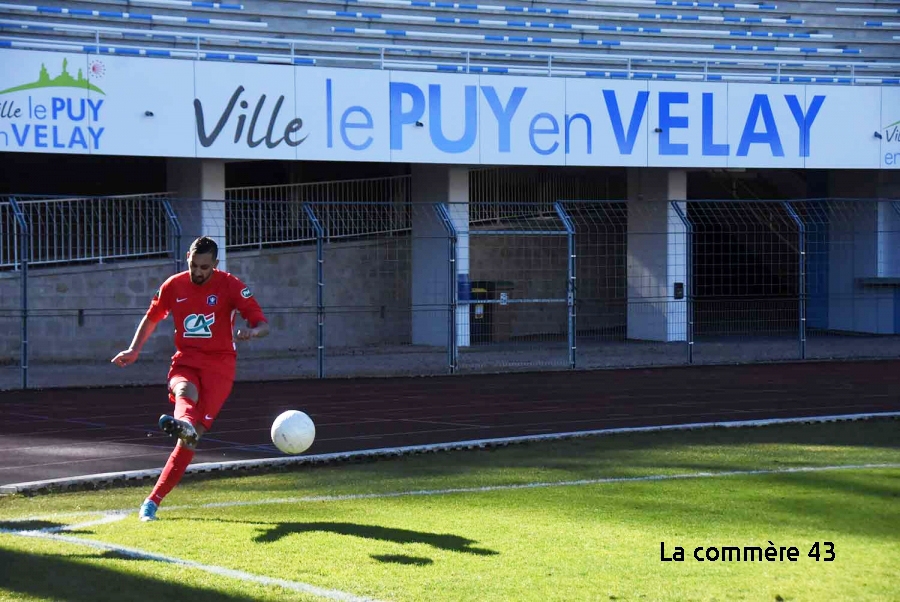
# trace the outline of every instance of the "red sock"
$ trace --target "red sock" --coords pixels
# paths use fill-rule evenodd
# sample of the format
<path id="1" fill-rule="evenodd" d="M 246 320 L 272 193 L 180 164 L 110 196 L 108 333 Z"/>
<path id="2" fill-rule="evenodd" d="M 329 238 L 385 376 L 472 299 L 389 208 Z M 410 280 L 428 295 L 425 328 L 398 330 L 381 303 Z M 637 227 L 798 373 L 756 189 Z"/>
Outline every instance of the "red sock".
<path id="1" fill-rule="evenodd" d="M 194 456 L 194 450 L 182 445 L 177 445 L 171 454 L 153 490 L 148 498 L 158 505 L 162 502 L 163 498 L 178 484 Z"/>
<path id="2" fill-rule="evenodd" d="M 195 416 L 197 403 L 192 400 L 184 397 L 177 397 L 175 401 L 175 406 L 173 416 L 177 419 L 184 420 L 194 425 L 198 424 L 198 416 Z"/>

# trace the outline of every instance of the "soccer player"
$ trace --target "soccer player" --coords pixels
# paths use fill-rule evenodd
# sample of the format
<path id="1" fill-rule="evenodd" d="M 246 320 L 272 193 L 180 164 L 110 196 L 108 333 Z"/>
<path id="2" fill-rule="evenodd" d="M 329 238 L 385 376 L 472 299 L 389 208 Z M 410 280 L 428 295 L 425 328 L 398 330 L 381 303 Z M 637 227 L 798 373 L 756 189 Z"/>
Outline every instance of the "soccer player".
<path id="1" fill-rule="evenodd" d="M 123 367 L 134 363 L 159 322 L 171 313 L 175 324 L 175 351 L 168 374 L 169 399 L 174 405 L 173 415 L 162 414 L 158 424 L 164 432 L 179 439 L 152 491 L 140 507 L 139 516 L 142 521 L 156 520 L 156 512 L 164 497 L 177 485 L 194 456 L 194 451 L 199 440 L 209 429 L 232 390 L 236 366 L 236 341 L 262 337 L 269 333 L 268 323 L 259 305 L 246 285 L 230 273 L 217 270 L 217 244 L 210 237 L 200 237 L 193 242 L 187 255 L 189 269 L 168 278 L 155 294 L 145 315 L 139 324 L 129 348 L 118 353 L 110 362 Z M 234 332 L 234 319 L 237 311 L 249 325 Z"/>

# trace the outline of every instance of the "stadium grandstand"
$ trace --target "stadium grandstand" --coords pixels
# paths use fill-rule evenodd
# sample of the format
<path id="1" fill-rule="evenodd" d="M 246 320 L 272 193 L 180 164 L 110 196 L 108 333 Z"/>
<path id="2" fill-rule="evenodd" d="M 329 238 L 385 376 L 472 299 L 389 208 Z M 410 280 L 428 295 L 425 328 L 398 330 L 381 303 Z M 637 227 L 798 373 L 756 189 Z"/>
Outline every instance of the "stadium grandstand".
<path id="1" fill-rule="evenodd" d="M 900 1 L 487 0 L 483 3 L 412 0 L 242 0 L 43 0 L 0 2 L 0 289 L 0 387 L 157 381 L 172 341 L 154 337 L 147 372 L 95 373 L 82 367 L 111 355 L 125 342 L 159 282 L 182 266 L 185 246 L 200 233 L 220 239 L 225 268 L 254 283 L 275 317 L 273 336 L 246 353 L 273 377 L 377 375 L 898 356 L 900 340 Z"/>
<path id="2" fill-rule="evenodd" d="M 242 3 L 223 3 L 192 0 L 138 0 L 134 2 L 49 1 L 42 4 L 7 2 L 0 4 L 0 47 L 30 49 L 53 49 L 106 54 L 342 67 L 673 80 L 898 84 L 900 56 L 897 49 L 900 15 L 897 2 L 695 2 L 679 0 L 565 0 L 538 2 L 455 3 L 417 0 L 353 0 L 346 2 L 252 0 Z"/>

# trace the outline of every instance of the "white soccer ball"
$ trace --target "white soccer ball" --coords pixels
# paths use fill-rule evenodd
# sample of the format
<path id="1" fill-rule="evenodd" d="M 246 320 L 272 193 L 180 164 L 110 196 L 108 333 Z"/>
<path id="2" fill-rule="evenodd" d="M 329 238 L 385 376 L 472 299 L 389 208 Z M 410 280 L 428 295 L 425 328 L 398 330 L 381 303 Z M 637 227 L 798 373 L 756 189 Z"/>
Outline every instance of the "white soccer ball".
<path id="1" fill-rule="evenodd" d="M 315 426 L 312 420 L 306 413 L 296 410 L 290 410 L 282 413 L 274 421 L 271 428 L 271 438 L 274 444 L 278 449 L 287 454 L 299 454 L 307 450 L 313 443 L 315 436 Z"/>

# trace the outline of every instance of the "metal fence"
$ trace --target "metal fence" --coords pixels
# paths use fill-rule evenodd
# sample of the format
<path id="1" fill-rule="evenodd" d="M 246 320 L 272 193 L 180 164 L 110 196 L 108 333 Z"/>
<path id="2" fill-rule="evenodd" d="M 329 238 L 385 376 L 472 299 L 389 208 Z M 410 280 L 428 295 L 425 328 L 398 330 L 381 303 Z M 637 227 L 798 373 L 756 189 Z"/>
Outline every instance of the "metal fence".
<path id="1" fill-rule="evenodd" d="M 316 233 L 302 210 L 305 203 L 319 203 L 318 221 L 325 230 L 328 240 L 378 235 L 395 235 L 410 230 L 411 178 L 406 176 L 284 185 L 232 188 L 226 190 L 226 237 L 229 249 L 256 248 L 315 241 Z"/>
<path id="2" fill-rule="evenodd" d="M 16 198 L 0 203 L 0 230 L 6 269 L 0 273 L 0 388 L 159 381 L 172 349 L 171 333 L 161 328 L 145 349 L 146 367 L 123 371 L 108 367 L 108 359 L 128 342 L 153 293 L 179 260 L 175 235 L 187 241 L 214 226 L 229 237 L 226 269 L 251 285 L 273 324 L 273 335 L 243 348 L 239 378 L 446 374 L 501 370 L 567 369 L 802 359 L 900 356 L 900 202 L 891 200 L 699 201 L 548 200 L 489 202 L 489 194 L 474 195 L 470 204 L 412 204 L 408 177 L 339 185 L 327 184 L 229 191 L 230 199 L 218 203 L 142 197 L 125 216 L 141 215 L 145 224 L 161 222 L 157 230 L 101 228 L 107 212 L 28 211 Z M 91 216 L 95 223 L 81 232 L 155 233 L 144 238 L 157 246 L 117 240 L 99 253 L 89 244 L 42 246 L 34 243 L 36 226 L 46 232 L 72 231 L 71 215 Z M 109 199 L 87 199 L 86 206 L 99 208 Z M 59 254 L 61 249 L 88 249 L 86 253 Z M 126 255 L 141 262 L 106 259 Z"/>
<path id="3" fill-rule="evenodd" d="M 165 256 L 171 252 L 171 222 L 166 203 L 168 196 L 164 193 L 101 197 L 38 197 L 23 195 L 14 197 L 30 229 L 27 244 L 28 259 L 33 266 L 70 264 L 80 262 L 102 262 L 126 258 L 133 259 Z M 21 233 L 13 227 L 12 204 L 8 201 L 0 201 L 0 232 L 4 236 L 0 245 L 0 269 L 17 269 L 21 260 L 19 237 Z"/>
<path id="4" fill-rule="evenodd" d="M 270 248 L 316 242 L 316 235 L 303 209 L 304 203 L 320 203 L 319 219 L 326 231 L 328 240 L 408 233 L 410 226 L 411 187 L 409 176 L 289 185 L 249 187 L 227 189 L 225 207 L 225 237 L 228 249 Z M 30 227 L 27 253 L 32 266 L 67 265 L 168 257 L 178 248 L 179 227 L 174 204 L 178 201 L 169 193 L 96 197 L 57 197 L 18 195 L 14 197 Z M 9 200 L 0 199 L 0 271 L 19 269 L 21 250 L 19 229 Z"/>
<path id="5" fill-rule="evenodd" d="M 564 173 L 552 168 L 509 166 L 511 167 L 474 169 L 469 172 L 469 222 L 473 225 L 543 213 L 555 213 L 554 204 L 561 199 L 577 199 L 606 200 L 624 197 L 625 191 L 618 189 L 622 179 L 617 174 L 596 169 L 584 170 L 569 169 Z"/>

